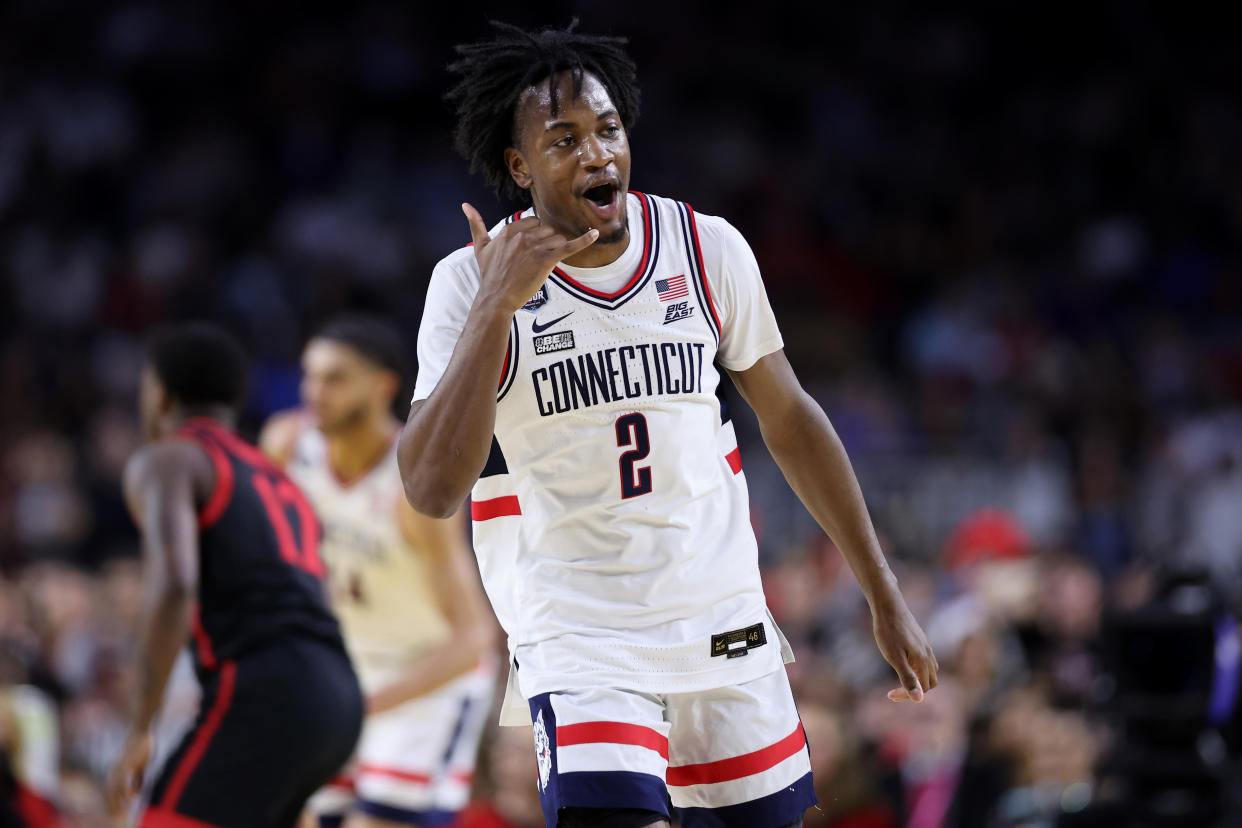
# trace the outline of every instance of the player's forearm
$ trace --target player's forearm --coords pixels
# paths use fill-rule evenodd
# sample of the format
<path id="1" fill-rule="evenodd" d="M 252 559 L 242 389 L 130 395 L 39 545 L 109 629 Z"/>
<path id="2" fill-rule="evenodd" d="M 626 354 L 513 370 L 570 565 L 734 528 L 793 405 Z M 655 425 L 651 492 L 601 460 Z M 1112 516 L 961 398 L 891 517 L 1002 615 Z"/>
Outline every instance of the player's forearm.
<path id="1" fill-rule="evenodd" d="M 817 403 L 803 392 L 777 423 L 761 424 L 765 442 L 793 490 L 845 557 L 873 609 L 885 606 L 899 596 L 896 580 L 883 555 L 854 472 L 844 447 L 827 417 Z"/>
<path id="2" fill-rule="evenodd" d="M 398 450 L 398 458 L 407 500 L 420 513 L 437 518 L 446 518 L 454 514 L 469 493 L 486 463 L 494 432 L 497 388 L 502 370 L 513 314 L 494 303 L 478 301 L 473 307 L 446 370 L 430 396 L 413 411 L 402 432 Z"/>
<path id="3" fill-rule="evenodd" d="M 140 621 L 139 642 L 138 693 L 131 721 L 131 730 L 145 732 L 159 709 L 167 683 L 177 657 L 185 643 L 189 632 L 194 601 L 193 591 L 176 584 L 154 589 L 146 599 Z"/>
<path id="4" fill-rule="evenodd" d="M 380 713 L 431 692 L 476 668 L 494 646 L 494 636 L 481 625 L 473 625 L 467 630 L 456 631 L 440 645 L 424 653 L 414 661 L 401 677 L 367 697 L 367 714 Z"/>

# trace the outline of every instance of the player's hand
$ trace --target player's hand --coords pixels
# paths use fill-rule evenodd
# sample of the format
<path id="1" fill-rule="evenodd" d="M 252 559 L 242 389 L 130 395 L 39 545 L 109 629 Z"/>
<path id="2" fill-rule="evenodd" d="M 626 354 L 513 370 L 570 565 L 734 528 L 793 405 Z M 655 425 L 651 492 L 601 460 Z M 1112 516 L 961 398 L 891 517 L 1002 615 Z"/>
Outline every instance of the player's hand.
<path id="1" fill-rule="evenodd" d="M 575 239 L 567 239 L 532 216 L 520 219 L 504 227 L 495 238 L 491 238 L 479 213 L 469 203 L 463 203 L 462 208 L 468 222 L 482 279 L 479 295 L 495 298 L 507 310 L 515 312 L 537 292 L 558 262 L 570 257 L 594 243 L 600 232 L 593 227 Z"/>
<path id="2" fill-rule="evenodd" d="M 150 757 L 152 748 L 150 736 L 145 732 L 134 733 L 128 737 L 117 762 L 109 775 L 106 794 L 110 811 L 115 818 L 122 818 L 131 800 L 140 790 L 145 769 Z"/>
<path id="3" fill-rule="evenodd" d="M 878 605 L 873 611 L 873 632 L 881 654 L 897 673 L 901 685 L 887 693 L 887 697 L 894 702 L 909 700 L 921 703 L 925 693 L 938 685 L 938 663 L 923 631 L 901 597 L 897 595 L 894 600 Z"/>
<path id="4" fill-rule="evenodd" d="M 406 694 L 401 693 L 399 688 L 384 688 L 367 696 L 364 701 L 365 716 L 371 716 L 389 711 L 400 706 L 412 698 Z"/>

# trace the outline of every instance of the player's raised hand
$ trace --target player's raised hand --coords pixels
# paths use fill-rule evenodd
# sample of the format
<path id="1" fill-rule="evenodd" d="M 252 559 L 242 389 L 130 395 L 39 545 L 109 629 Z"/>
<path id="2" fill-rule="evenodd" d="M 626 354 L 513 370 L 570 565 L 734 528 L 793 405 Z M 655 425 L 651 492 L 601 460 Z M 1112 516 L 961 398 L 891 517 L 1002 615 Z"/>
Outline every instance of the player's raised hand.
<path id="1" fill-rule="evenodd" d="M 496 299 L 515 312 L 537 292 L 558 262 L 570 257 L 594 243 L 600 232 L 594 228 L 571 240 L 542 223 L 535 217 L 526 217 L 505 226 L 495 238 L 491 238 L 479 213 L 469 203 L 463 203 L 462 208 L 468 222 L 482 279 L 479 295 Z"/>
<path id="2" fill-rule="evenodd" d="M 925 693 L 938 685 L 938 663 L 923 631 L 902 599 L 898 597 L 897 601 L 873 610 L 873 632 L 881 653 L 896 672 L 901 685 L 888 692 L 886 697 L 895 702 L 910 700 L 921 703 Z"/>

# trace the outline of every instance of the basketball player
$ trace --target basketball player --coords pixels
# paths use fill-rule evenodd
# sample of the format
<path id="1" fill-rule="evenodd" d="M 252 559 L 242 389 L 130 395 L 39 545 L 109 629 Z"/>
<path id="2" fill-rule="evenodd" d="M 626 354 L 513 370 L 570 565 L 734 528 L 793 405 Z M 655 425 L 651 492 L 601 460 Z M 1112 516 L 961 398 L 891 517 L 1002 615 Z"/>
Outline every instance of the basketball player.
<path id="1" fill-rule="evenodd" d="M 423 514 L 451 516 L 471 491 L 476 546 L 486 590 L 509 637 L 513 666 L 502 723 L 533 722 L 542 799 L 548 828 L 668 826 L 670 798 L 685 828 L 796 826 L 815 799 L 804 737 L 783 665 L 793 657 L 765 605 L 738 446 L 718 388 L 725 372 L 757 414 L 765 441 L 795 492 L 847 558 L 871 606 L 876 643 L 901 680 L 889 698 L 918 700 L 937 683 L 937 663 L 882 554 L 846 453 L 823 411 L 801 388 L 788 363 L 754 257 L 742 236 L 723 219 L 698 214 L 685 203 L 630 191 L 629 130 L 638 112 L 635 70 L 620 41 L 563 30 L 528 32 L 501 24 L 494 39 L 458 47 L 455 145 L 497 190 L 533 204 L 489 231 L 474 207 L 462 205 L 474 244 L 448 255 L 433 270 L 419 336 L 419 375 L 399 454 L 407 498 Z"/>
<path id="2" fill-rule="evenodd" d="M 141 416 L 148 443 L 131 457 L 124 472 L 125 497 L 143 538 L 145 589 L 139 636 L 138 695 L 125 747 L 110 779 L 111 805 L 119 812 L 136 791 L 151 749 L 148 731 L 178 651 L 188 640 L 204 694 L 197 722 L 159 773 L 139 824 L 149 828 L 203 826 L 294 826 L 306 799 L 348 760 L 360 733 L 363 699 L 335 620 L 328 607 L 318 551 L 318 525 L 310 505 L 282 472 L 230 429 L 243 394 L 246 365 L 240 346 L 217 328 L 196 324 L 168 330 L 154 337 L 141 383 Z"/>
<path id="3" fill-rule="evenodd" d="M 312 337 L 303 351 L 302 409 L 273 417 L 259 442 L 308 496 L 324 526 L 322 549 L 336 610 L 367 700 L 367 716 L 355 763 L 309 803 L 322 826 L 340 825 L 349 811 L 349 826 L 445 825 L 467 804 L 478 744 L 491 704 L 495 676 L 494 623 L 479 584 L 462 520 L 436 520 L 416 513 L 404 499 L 395 454 L 400 422 L 391 414 L 394 399 L 401 389 L 404 348 L 398 333 L 380 318 L 349 316 L 333 320 Z"/>

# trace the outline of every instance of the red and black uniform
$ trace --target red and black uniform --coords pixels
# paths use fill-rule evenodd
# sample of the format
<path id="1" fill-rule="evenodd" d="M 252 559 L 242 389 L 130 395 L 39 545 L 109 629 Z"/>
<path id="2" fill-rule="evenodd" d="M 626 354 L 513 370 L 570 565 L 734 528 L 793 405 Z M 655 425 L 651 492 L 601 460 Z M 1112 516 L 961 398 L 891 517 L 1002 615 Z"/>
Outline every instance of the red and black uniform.
<path id="1" fill-rule="evenodd" d="M 202 447 L 212 460 L 216 479 L 213 492 L 199 514 L 200 537 L 198 602 L 191 645 L 204 697 L 197 722 L 160 772 L 140 824 L 146 828 L 201 828 L 205 826 L 294 826 L 305 799 L 334 775 L 353 753 L 364 713 L 361 693 L 325 594 L 323 565 L 318 554 L 319 524 L 305 496 L 260 452 L 212 419 L 191 419 L 177 435 Z"/>

